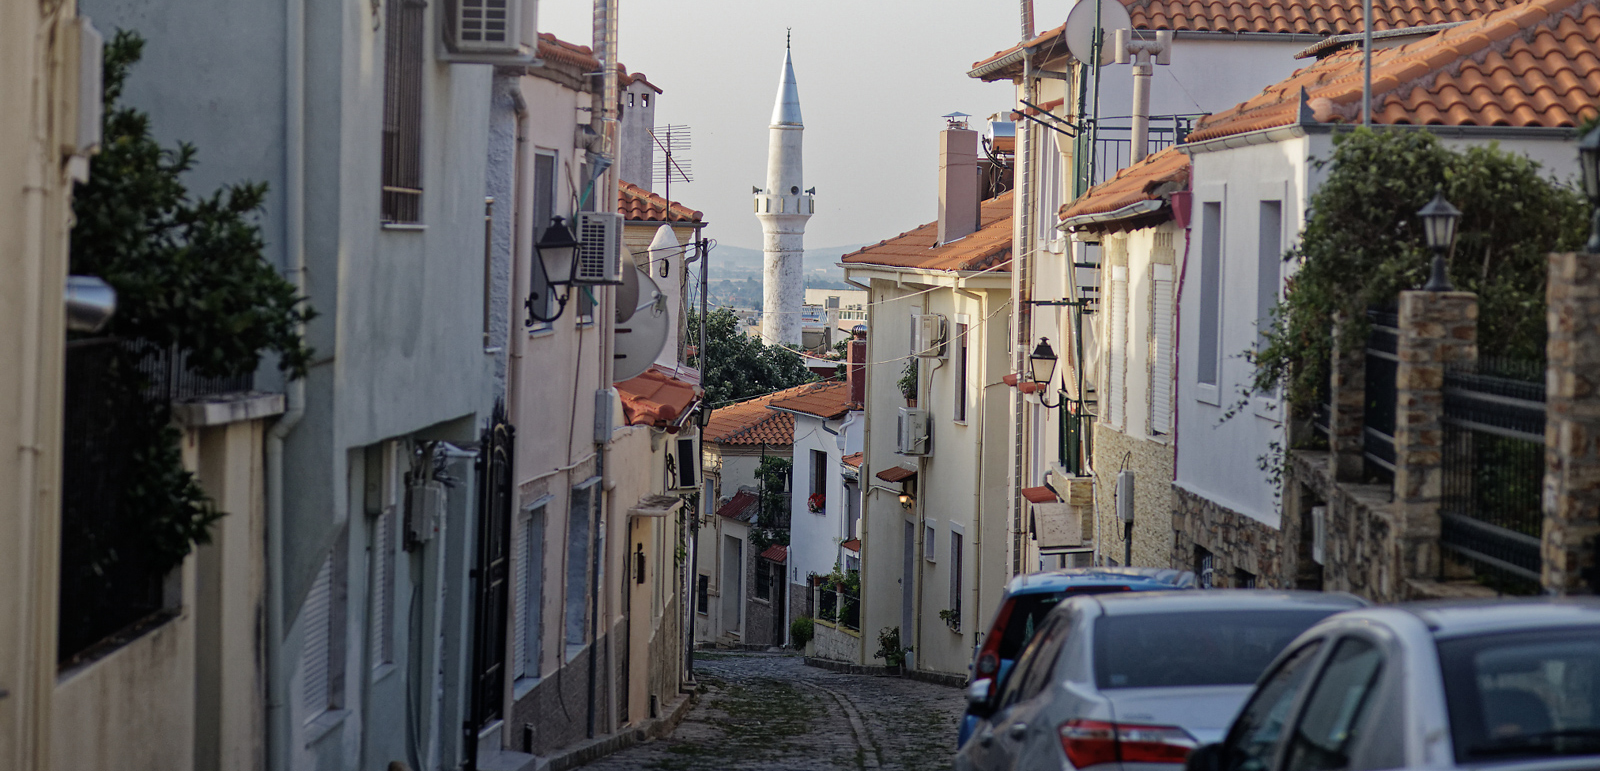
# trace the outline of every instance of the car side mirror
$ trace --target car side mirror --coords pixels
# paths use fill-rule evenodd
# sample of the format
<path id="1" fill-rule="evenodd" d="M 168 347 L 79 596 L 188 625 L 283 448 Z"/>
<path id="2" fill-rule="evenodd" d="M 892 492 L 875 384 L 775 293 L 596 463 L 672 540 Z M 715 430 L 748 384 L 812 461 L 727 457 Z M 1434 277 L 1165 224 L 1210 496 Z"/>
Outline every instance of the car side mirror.
<path id="1" fill-rule="evenodd" d="M 982 716 L 986 716 L 992 712 L 990 702 L 992 694 L 994 681 L 990 678 L 982 678 L 971 682 L 966 689 L 966 697 L 969 712 Z"/>
<path id="2" fill-rule="evenodd" d="M 1185 762 L 1185 771 L 1221 771 L 1223 753 L 1221 744 L 1214 743 L 1200 746 L 1190 752 Z"/>

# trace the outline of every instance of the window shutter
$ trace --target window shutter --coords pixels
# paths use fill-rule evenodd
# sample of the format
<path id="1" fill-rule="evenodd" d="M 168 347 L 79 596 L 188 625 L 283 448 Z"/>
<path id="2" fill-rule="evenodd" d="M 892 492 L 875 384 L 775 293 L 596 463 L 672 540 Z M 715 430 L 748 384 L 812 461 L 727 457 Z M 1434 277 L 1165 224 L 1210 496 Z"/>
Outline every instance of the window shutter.
<path id="1" fill-rule="evenodd" d="M 372 582 L 373 621 L 371 631 L 372 658 L 374 668 L 393 662 L 393 603 L 395 574 L 394 569 L 394 532 L 395 506 L 387 506 L 375 519 L 372 552 L 373 575 Z"/>
<path id="2" fill-rule="evenodd" d="M 330 684 L 332 555 L 322 565 L 307 596 L 303 612 L 306 622 L 301 668 L 304 674 L 304 703 L 309 717 L 315 717 L 328 709 L 331 703 Z"/>
<path id="3" fill-rule="evenodd" d="M 1116 266 L 1112 268 L 1108 388 L 1106 394 L 1108 421 L 1112 427 L 1121 429 L 1125 422 L 1124 396 L 1127 371 L 1128 271 L 1127 266 Z"/>
<path id="4" fill-rule="evenodd" d="M 512 604 L 511 677 L 516 678 L 525 676 L 527 657 L 524 653 L 526 649 L 528 604 L 529 531 L 532 525 L 530 516 L 527 521 L 512 529 L 512 539 L 511 552 L 513 559 L 522 561 L 521 580 L 512 581 Z"/>
<path id="5" fill-rule="evenodd" d="M 1150 417 L 1149 431 L 1153 434 L 1170 434 L 1173 408 L 1174 364 L 1174 292 L 1173 269 L 1171 265 L 1157 264 L 1152 266 L 1150 353 L 1149 413 Z"/>

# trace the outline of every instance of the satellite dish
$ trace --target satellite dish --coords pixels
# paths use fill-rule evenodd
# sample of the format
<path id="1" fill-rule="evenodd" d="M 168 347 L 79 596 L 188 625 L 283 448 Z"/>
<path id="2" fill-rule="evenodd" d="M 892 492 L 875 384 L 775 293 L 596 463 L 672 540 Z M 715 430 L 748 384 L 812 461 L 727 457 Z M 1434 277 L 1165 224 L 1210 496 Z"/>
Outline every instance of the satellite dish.
<path id="1" fill-rule="evenodd" d="M 622 270 L 622 282 L 615 291 L 615 322 L 620 323 L 628 321 L 634 315 L 640 294 L 640 287 L 637 277 L 639 271 L 632 269 Z M 637 264 L 631 258 L 627 263 L 630 268 Z"/>
<path id="2" fill-rule="evenodd" d="M 1081 0 L 1077 0 L 1068 15 L 1063 34 L 1069 50 L 1076 59 L 1083 62 L 1091 62 L 1095 28 L 1095 7 L 1099 6 L 1100 26 L 1104 33 L 1098 62 L 1101 66 L 1114 62 L 1113 31 L 1117 29 L 1132 29 L 1132 22 L 1127 10 L 1120 0 Z"/>
<path id="3" fill-rule="evenodd" d="M 622 382 L 644 373 L 662 352 L 668 339 L 670 316 L 666 307 L 665 298 L 649 275 L 631 264 L 631 272 L 636 273 L 638 291 L 644 305 L 635 307 L 626 325 L 615 327 L 614 358 L 614 382 Z"/>

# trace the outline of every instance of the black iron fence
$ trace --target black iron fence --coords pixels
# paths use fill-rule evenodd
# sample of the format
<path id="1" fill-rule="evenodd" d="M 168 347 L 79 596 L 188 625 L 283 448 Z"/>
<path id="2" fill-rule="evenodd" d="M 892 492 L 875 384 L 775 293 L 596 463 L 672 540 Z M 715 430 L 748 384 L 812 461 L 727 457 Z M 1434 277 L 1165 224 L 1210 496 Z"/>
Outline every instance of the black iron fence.
<path id="1" fill-rule="evenodd" d="M 1396 410 L 1396 379 L 1398 368 L 1398 319 L 1396 314 L 1377 310 L 1368 310 L 1370 330 L 1365 353 L 1364 409 L 1362 442 L 1366 477 L 1392 484 L 1396 459 L 1394 434 Z"/>
<path id="2" fill-rule="evenodd" d="M 1132 120 L 1129 116 L 1101 118 L 1095 136 L 1095 148 L 1091 184 L 1098 184 L 1114 177 L 1117 172 L 1132 163 Z M 1201 116 L 1197 114 L 1159 115 L 1149 117 L 1148 153 L 1153 154 L 1181 142 L 1192 130 L 1194 122 Z"/>
<path id="3" fill-rule="evenodd" d="M 1540 544 L 1543 517 L 1541 503 L 1545 462 L 1545 393 L 1543 362 L 1522 362 L 1484 358 L 1475 368 L 1447 371 L 1444 383 L 1444 435 L 1441 546 L 1472 566 L 1479 578 L 1506 592 L 1521 593 L 1537 591 L 1541 565 Z"/>
<path id="4" fill-rule="evenodd" d="M 150 456 L 152 443 L 167 430 L 171 401 L 251 388 L 252 378 L 206 378 L 189 371 L 184 356 L 113 338 L 88 338 L 67 343 L 65 371 L 58 659 L 67 664 L 98 644 L 128 637 L 158 620 L 168 607 L 164 600 L 165 563 L 146 530 L 162 513 L 148 509 L 161 503 L 156 496 L 138 494 L 149 467 L 138 460 Z"/>
<path id="5" fill-rule="evenodd" d="M 860 598 L 846 589 L 842 590 L 830 584 L 822 584 L 817 587 L 816 596 L 816 618 L 827 622 L 834 623 L 853 631 L 860 631 Z"/>

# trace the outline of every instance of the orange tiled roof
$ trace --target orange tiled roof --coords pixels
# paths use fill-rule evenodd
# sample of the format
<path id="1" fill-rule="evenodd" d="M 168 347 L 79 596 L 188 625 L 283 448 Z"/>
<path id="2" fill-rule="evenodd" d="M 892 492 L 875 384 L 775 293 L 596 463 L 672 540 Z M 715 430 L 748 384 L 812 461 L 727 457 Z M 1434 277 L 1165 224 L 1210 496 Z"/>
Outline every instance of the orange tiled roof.
<path id="1" fill-rule="evenodd" d="M 864 456 L 864 452 L 859 452 L 843 456 L 842 461 L 845 464 L 859 469 L 862 464 Z"/>
<path id="2" fill-rule="evenodd" d="M 1122 0 L 1136 29 L 1157 30 L 1337 35 L 1362 31 L 1362 4 L 1346 0 L 1256 0 L 1250 3 L 1191 0 Z M 1515 7 L 1517 0 L 1373 0 L 1374 31 L 1475 19 L 1498 10 Z M 1064 24 L 1030 40 L 1028 46 L 1037 47 L 1048 44 L 1047 56 L 1065 51 L 1059 40 L 1065 28 Z M 983 75 L 985 81 L 1015 77 L 1021 67 L 1020 63 Z M 1020 46 L 1012 46 L 973 64 L 974 71 L 1014 53 Z"/>
<path id="3" fill-rule="evenodd" d="M 1061 500 L 1054 490 L 1047 486 L 1038 486 L 1034 487 L 1023 488 L 1020 492 L 1025 499 L 1032 503 L 1057 503 Z"/>
<path id="4" fill-rule="evenodd" d="M 1162 200 L 1161 188 L 1173 182 L 1186 188 L 1190 172 L 1190 163 L 1188 157 L 1174 148 L 1168 148 L 1146 158 L 1139 163 L 1120 170 L 1114 178 L 1093 187 L 1077 199 L 1060 207 L 1059 218 L 1064 220 L 1070 217 L 1111 212 L 1141 201 Z"/>
<path id="5" fill-rule="evenodd" d="M 695 385 L 675 378 L 672 373 L 653 364 L 650 369 L 635 377 L 616 384 L 627 424 L 635 426 L 643 425 L 662 426 L 675 422 L 699 399 L 699 391 Z"/>
<path id="6" fill-rule="evenodd" d="M 936 221 L 843 256 L 841 261 L 847 264 L 867 264 L 941 271 L 1009 271 L 1012 242 L 1012 192 L 1008 192 L 981 203 L 979 231 L 942 246 L 937 244 L 938 226 Z"/>
<path id="7" fill-rule="evenodd" d="M 861 540 L 857 538 L 844 541 L 840 544 L 843 549 L 858 552 L 861 550 Z"/>
<path id="8" fill-rule="evenodd" d="M 585 72 L 592 72 L 600 69 L 601 65 L 589 47 L 563 41 L 549 33 L 540 33 L 537 54 L 539 58 L 585 68 Z"/>
<path id="9" fill-rule="evenodd" d="M 835 380 L 801 386 L 797 393 L 775 400 L 768 407 L 802 413 L 826 419 L 837 418 L 860 406 L 850 401 L 850 389 L 848 383 Z"/>
<path id="10" fill-rule="evenodd" d="M 741 519 L 748 509 L 752 509 L 758 502 L 759 498 L 755 491 L 746 487 L 741 487 L 731 499 L 717 508 L 716 515 L 732 519 Z"/>
<path id="11" fill-rule="evenodd" d="M 917 471 L 898 466 L 896 466 L 877 472 L 875 476 L 880 479 L 889 482 L 900 482 L 917 475 Z"/>
<path id="12" fill-rule="evenodd" d="M 745 445 L 793 445 L 794 416 L 790 413 L 768 409 L 768 405 L 775 401 L 797 393 L 806 388 L 807 384 L 714 409 L 702 434 L 704 440 L 722 444 Z"/>
<path id="13" fill-rule="evenodd" d="M 1578 124 L 1600 99 L 1600 0 L 1532 0 L 1403 46 L 1373 51 L 1373 123 L 1465 126 L 1568 127 Z M 1359 51 L 1339 53 L 1305 68 L 1240 105 L 1201 120 L 1186 141 L 1193 142 L 1297 123 L 1300 118 L 1300 94 L 1305 89 L 1310 117 L 1318 122 L 1359 122 L 1363 67 Z"/>
<path id="14" fill-rule="evenodd" d="M 632 73 L 628 72 L 625 66 L 620 63 L 618 64 L 619 86 L 625 88 L 635 82 L 642 83 L 649 87 L 657 93 L 663 93 L 662 89 L 651 82 L 647 78 L 643 73 Z"/>
<path id="15" fill-rule="evenodd" d="M 772 545 L 759 554 L 760 558 L 775 562 L 786 562 L 788 547 L 784 545 Z"/>
<path id="16" fill-rule="evenodd" d="M 670 201 L 644 188 L 629 182 L 618 180 L 618 211 L 626 222 L 652 222 L 675 223 L 702 222 L 702 212 L 690 209 L 682 204 L 674 201 Z"/>

